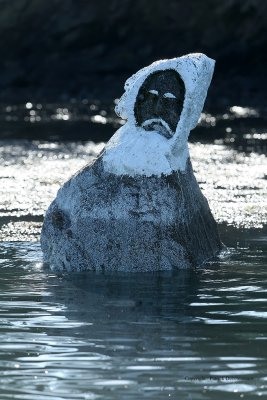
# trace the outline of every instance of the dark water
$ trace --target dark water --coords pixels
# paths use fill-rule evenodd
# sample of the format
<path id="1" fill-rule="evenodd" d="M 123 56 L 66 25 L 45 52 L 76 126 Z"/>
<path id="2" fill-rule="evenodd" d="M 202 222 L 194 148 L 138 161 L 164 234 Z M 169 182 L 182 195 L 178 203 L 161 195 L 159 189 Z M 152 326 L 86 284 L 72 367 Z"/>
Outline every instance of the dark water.
<path id="1" fill-rule="evenodd" d="M 141 398 L 160 399 L 225 399 L 265 397 L 267 393 L 267 315 L 266 304 L 267 282 L 267 259 L 266 230 L 243 231 L 226 228 L 223 234 L 225 240 L 234 247 L 217 262 L 209 265 L 203 270 L 181 271 L 171 273 L 131 275 L 76 274 L 58 277 L 42 269 L 39 243 L 1 243 L 1 289 L 0 376 L 1 399 L 111 399 L 137 399 Z"/>
<path id="2" fill-rule="evenodd" d="M 191 136 L 190 151 L 195 174 L 217 220 L 222 238 L 228 249 L 217 262 L 209 264 L 203 269 L 156 274 L 97 275 L 92 273 L 56 276 L 43 268 L 42 257 L 38 240 L 44 212 L 62 183 L 97 154 L 103 146 L 104 134 L 111 136 L 119 122 L 101 105 L 94 105 L 86 117 L 84 108 L 36 105 L 29 104 L 19 108 L 5 106 L 0 113 L 0 129 L 2 134 L 0 142 L 0 287 L 0 399 L 54 400 L 77 399 L 190 399 L 195 400 L 250 399 L 267 397 L 267 313 L 266 303 L 267 283 L 267 199 L 266 118 L 256 109 L 237 107 L 219 114 L 203 114 L 199 128 Z M 74 132 L 73 127 L 83 127 L 86 122 L 90 128 L 89 142 Z M 71 133 L 67 141 L 62 141 L 66 131 Z M 40 136 L 37 140 L 36 133 L 40 127 Z M 85 102 L 84 107 L 92 106 Z"/>
<path id="3" fill-rule="evenodd" d="M 74 98 L 69 102 L 61 104 L 49 103 L 44 104 L 28 102 L 24 104 L 0 104 L 0 123 L 2 139 L 20 139 L 62 141 L 75 141 L 79 140 L 99 142 L 108 140 L 116 130 L 122 125 L 123 121 L 114 113 L 114 107 L 118 100 L 114 100 L 113 104 L 97 101 L 89 101 L 88 99 L 78 100 Z M 267 108 L 264 104 L 257 108 L 234 106 L 223 110 L 213 106 L 208 112 L 202 112 L 198 127 L 194 129 L 190 135 L 191 141 L 212 142 L 216 139 L 239 150 L 250 151 L 256 151 L 263 154 L 267 153 L 267 135 L 266 131 L 267 121 Z"/>

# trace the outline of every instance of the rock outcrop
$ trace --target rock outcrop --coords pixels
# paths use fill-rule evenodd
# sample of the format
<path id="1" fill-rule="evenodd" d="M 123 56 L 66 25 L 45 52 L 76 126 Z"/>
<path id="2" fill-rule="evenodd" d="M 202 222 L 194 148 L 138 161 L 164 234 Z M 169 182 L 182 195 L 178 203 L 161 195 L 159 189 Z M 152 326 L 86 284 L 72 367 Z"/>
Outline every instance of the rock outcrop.
<path id="1" fill-rule="evenodd" d="M 105 172 L 101 156 L 94 164 L 87 167 L 65 184 L 48 210 L 42 230 L 42 248 L 46 260 L 55 271 L 91 270 L 128 271 L 135 272 L 167 270 L 200 265 L 215 256 L 221 247 L 216 224 L 209 208 L 207 201 L 201 192 L 195 178 L 189 160 L 184 172 L 174 172 L 169 175 L 145 177 L 141 176 L 137 177 L 121 176 Z"/>
<path id="2" fill-rule="evenodd" d="M 200 265 L 214 257 L 222 247 L 215 222 L 206 199 L 201 192 L 194 176 L 189 156 L 187 141 L 190 131 L 196 125 L 204 103 L 213 71 L 214 61 L 201 54 L 193 54 L 184 57 L 159 61 L 139 71 L 125 83 L 125 92 L 116 108 L 118 114 L 127 120 L 126 124 L 116 132 L 96 161 L 79 172 L 61 188 L 46 214 L 41 237 L 41 243 L 45 261 L 56 271 L 90 270 L 127 271 L 154 271 L 187 268 Z M 151 121 L 148 125 L 137 119 L 138 111 L 135 107 L 144 108 L 144 115 Z M 180 76 L 186 89 L 181 91 L 174 87 L 177 75 L 171 75 L 170 71 Z M 184 96 L 180 110 L 180 96 Z M 168 110 L 173 114 L 169 118 Z M 166 137 L 166 128 L 170 137 Z"/>

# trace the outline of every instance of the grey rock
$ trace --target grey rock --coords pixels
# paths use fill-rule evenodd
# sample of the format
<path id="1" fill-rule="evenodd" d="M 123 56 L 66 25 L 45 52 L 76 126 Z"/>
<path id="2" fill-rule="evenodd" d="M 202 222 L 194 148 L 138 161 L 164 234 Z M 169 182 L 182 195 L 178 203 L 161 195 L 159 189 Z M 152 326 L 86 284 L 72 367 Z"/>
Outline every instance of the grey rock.
<path id="1" fill-rule="evenodd" d="M 124 93 L 116 107 L 116 113 L 128 121 L 114 135 L 96 161 L 79 172 L 60 189 L 56 198 L 47 211 L 41 235 L 41 243 L 45 261 L 56 271 L 81 271 L 85 270 L 132 271 L 130 272 L 169 270 L 200 265 L 215 256 L 222 247 L 215 222 L 206 199 L 201 192 L 194 176 L 190 160 L 187 139 L 190 132 L 196 125 L 204 103 L 214 68 L 214 61 L 202 54 L 191 54 L 186 56 L 169 60 L 162 60 L 140 70 L 126 81 Z M 186 90 L 179 90 L 181 79 Z M 166 136 L 166 128 L 171 135 Z"/>
<path id="2" fill-rule="evenodd" d="M 108 173 L 104 171 L 101 155 L 93 165 L 88 165 L 61 188 L 56 198 L 49 208 L 44 223 L 41 238 L 41 243 L 45 261 L 56 271 L 89 270 L 129 271 L 133 272 L 167 270 L 200 265 L 215 256 L 222 247 L 215 222 L 206 199 L 201 192 L 193 173 L 190 160 L 184 172 L 177 171 L 167 176 L 136 177 L 120 176 Z"/>

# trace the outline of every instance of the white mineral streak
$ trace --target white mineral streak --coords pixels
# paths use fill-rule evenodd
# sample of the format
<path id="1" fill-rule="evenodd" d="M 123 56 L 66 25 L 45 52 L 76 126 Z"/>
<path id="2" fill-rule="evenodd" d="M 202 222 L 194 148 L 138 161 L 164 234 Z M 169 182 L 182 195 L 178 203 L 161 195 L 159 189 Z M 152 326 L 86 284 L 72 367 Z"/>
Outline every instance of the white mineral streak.
<path id="1" fill-rule="evenodd" d="M 155 62 L 149 66 L 142 69 L 128 79 L 125 84 L 125 91 L 118 103 L 115 110 L 119 116 L 127 121 L 125 125 L 118 130 L 106 145 L 103 157 L 103 163 L 105 171 L 119 175 L 127 175 L 131 176 L 140 175 L 150 176 L 155 175 L 159 176 L 162 174 L 168 175 L 173 171 L 184 171 L 189 155 L 187 140 L 190 132 L 196 126 L 201 114 L 209 85 L 212 77 L 215 61 L 202 54 L 197 53 L 167 60 L 162 60 Z M 174 135 L 171 139 L 167 139 L 156 132 L 148 132 L 142 128 L 137 126 L 134 111 L 135 101 L 140 88 L 148 76 L 155 72 L 170 69 L 176 71 L 185 83 L 185 97 L 182 112 Z"/>

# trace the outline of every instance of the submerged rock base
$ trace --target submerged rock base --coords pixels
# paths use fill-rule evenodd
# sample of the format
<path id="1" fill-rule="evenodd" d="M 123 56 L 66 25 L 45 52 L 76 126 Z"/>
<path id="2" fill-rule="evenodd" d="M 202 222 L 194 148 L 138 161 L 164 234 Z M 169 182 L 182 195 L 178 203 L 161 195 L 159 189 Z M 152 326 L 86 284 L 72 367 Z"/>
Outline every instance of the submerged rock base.
<path id="1" fill-rule="evenodd" d="M 86 167 L 71 179 L 60 189 L 56 198 L 50 206 L 46 214 L 41 235 L 41 243 L 45 262 L 49 263 L 51 268 L 56 271 L 106 270 L 113 271 L 154 271 L 186 268 L 199 265 L 215 256 L 222 247 L 217 230 L 217 226 L 209 208 L 208 202 L 201 192 L 193 174 L 191 163 L 188 159 L 186 171 L 173 172 L 171 175 L 130 177 L 125 175 L 121 176 L 105 172 L 103 168 L 102 159 L 98 158 L 94 164 Z"/>

